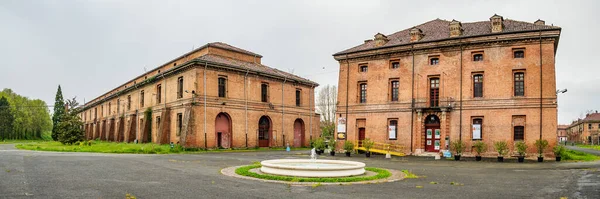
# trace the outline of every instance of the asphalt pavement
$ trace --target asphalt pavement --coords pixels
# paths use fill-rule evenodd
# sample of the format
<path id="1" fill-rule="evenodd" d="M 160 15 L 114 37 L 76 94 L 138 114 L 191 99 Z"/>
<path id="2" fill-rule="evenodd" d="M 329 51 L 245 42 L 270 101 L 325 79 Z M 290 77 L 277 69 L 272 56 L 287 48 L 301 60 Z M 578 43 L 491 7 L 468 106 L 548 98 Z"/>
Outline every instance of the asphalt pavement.
<path id="1" fill-rule="evenodd" d="M 600 198 L 600 162 L 576 163 L 557 163 L 553 161 L 538 163 L 531 161 L 519 164 L 513 161 L 498 163 L 491 159 L 485 162 L 438 160 L 422 157 L 396 157 L 387 160 L 381 154 L 368 159 L 361 155 L 354 155 L 350 158 L 339 156 L 320 156 L 321 159 L 339 159 L 365 162 L 369 166 L 411 171 L 421 177 L 417 179 L 405 179 L 397 182 L 359 185 L 295 186 L 239 179 L 220 174 L 220 169 L 231 166 L 251 164 L 262 160 L 280 158 L 308 158 L 309 151 L 273 151 L 154 155 L 83 153 L 44 152 L 17 150 L 14 145 L 2 144 L 0 148 L 0 198 L 124 198 L 127 193 L 140 198 L 562 198 Z"/>

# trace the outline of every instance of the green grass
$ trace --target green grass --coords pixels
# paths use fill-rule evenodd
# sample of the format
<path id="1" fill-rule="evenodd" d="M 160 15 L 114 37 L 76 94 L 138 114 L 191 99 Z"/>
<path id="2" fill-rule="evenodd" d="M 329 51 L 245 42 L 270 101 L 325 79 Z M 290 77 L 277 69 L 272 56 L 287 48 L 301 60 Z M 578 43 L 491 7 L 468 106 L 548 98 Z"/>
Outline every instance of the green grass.
<path id="1" fill-rule="evenodd" d="M 185 149 L 176 146 L 174 149 L 171 149 L 169 144 L 160 145 L 151 143 L 138 144 L 117 142 L 93 141 L 91 146 L 78 144 L 70 145 L 64 145 L 59 142 L 53 141 L 42 141 L 39 140 L 35 141 L 16 141 L 11 143 L 18 143 L 15 147 L 19 149 L 42 151 L 74 152 L 85 152 L 108 153 L 121 153 L 144 154 L 159 154 L 182 153 L 220 152 L 239 152 L 262 151 L 273 150 L 277 151 L 281 150 L 285 150 L 285 148 L 270 148 L 265 149 L 263 148 L 241 149 L 211 149 L 207 150 L 201 149 Z M 307 150 L 307 148 L 295 148 L 292 150 Z"/>
<path id="2" fill-rule="evenodd" d="M 0 140 L 0 144 L 9 144 L 26 143 L 39 142 L 43 142 L 46 140 Z"/>
<path id="3" fill-rule="evenodd" d="M 297 177 L 283 176 L 264 174 L 260 174 L 249 171 L 262 166 L 259 164 L 255 164 L 239 167 L 235 172 L 239 175 L 257 178 L 261 179 L 282 181 L 295 182 L 319 182 L 328 183 L 351 182 L 366 181 L 387 178 L 391 176 L 391 174 L 388 170 L 379 168 L 370 167 L 366 167 L 365 170 L 370 171 L 378 173 L 373 176 L 364 177 L 358 176 L 349 177 L 329 178 L 319 178 Z"/>
<path id="4" fill-rule="evenodd" d="M 598 156 L 591 154 L 583 152 L 571 150 L 566 150 L 562 157 L 563 160 L 578 161 L 593 161 L 600 160 L 600 156 Z"/>
<path id="5" fill-rule="evenodd" d="M 592 149 L 596 150 L 600 150 L 600 145 L 589 145 L 577 144 L 578 147 Z"/>
<path id="6" fill-rule="evenodd" d="M 405 178 L 410 179 L 415 179 L 420 177 L 416 175 L 415 174 L 410 172 L 411 171 L 406 170 L 402 170 L 402 171 L 405 175 Z"/>

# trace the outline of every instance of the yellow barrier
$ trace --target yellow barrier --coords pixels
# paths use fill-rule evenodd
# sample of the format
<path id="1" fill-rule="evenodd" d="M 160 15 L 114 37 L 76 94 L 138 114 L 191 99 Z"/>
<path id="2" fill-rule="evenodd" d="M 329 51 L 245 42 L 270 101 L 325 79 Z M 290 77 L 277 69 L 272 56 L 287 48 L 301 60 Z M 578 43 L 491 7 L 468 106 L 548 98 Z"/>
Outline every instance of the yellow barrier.
<path id="1" fill-rule="evenodd" d="M 395 156 L 406 156 L 403 152 L 404 147 L 401 145 L 374 142 L 373 147 L 371 147 L 369 151 L 375 153 L 386 154 L 388 153 Z M 365 147 L 362 146 L 362 140 L 360 140 L 355 142 L 355 150 L 367 151 Z"/>

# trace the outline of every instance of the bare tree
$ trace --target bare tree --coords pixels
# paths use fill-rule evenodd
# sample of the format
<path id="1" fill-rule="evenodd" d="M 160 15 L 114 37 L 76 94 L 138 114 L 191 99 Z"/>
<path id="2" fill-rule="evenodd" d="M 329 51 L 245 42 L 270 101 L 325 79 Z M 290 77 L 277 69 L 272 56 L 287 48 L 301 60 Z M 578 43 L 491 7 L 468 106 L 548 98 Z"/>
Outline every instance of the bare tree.
<path id="1" fill-rule="evenodd" d="M 318 96 L 316 102 L 317 111 L 321 114 L 321 118 L 322 130 L 324 134 L 330 135 L 333 133 L 333 129 L 335 124 L 335 117 L 337 102 L 337 90 L 336 86 L 328 85 L 322 87 L 318 92 Z"/>

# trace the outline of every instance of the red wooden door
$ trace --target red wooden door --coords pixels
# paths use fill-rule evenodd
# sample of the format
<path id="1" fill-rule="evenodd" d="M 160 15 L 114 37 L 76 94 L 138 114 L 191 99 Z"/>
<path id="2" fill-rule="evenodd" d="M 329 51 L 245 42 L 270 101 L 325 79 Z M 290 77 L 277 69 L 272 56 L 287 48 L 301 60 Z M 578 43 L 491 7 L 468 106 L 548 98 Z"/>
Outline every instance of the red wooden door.
<path id="1" fill-rule="evenodd" d="M 294 126 L 294 140 L 293 147 L 301 147 L 305 144 L 303 144 L 304 138 L 304 129 L 302 121 L 298 119 L 298 120 L 295 121 Z"/>
<path id="2" fill-rule="evenodd" d="M 428 152 L 439 152 L 440 148 L 440 140 L 441 138 L 439 126 L 436 126 L 432 127 L 426 127 L 425 140 L 425 150 Z"/>
<path id="3" fill-rule="evenodd" d="M 259 147 L 269 147 L 270 142 L 270 137 L 271 132 L 270 121 L 270 119 L 264 116 L 260 118 L 259 123 L 259 130 L 258 134 L 259 138 Z"/>
<path id="4" fill-rule="evenodd" d="M 362 147 L 362 142 L 365 138 L 365 128 L 359 128 L 358 143 L 358 147 Z"/>

